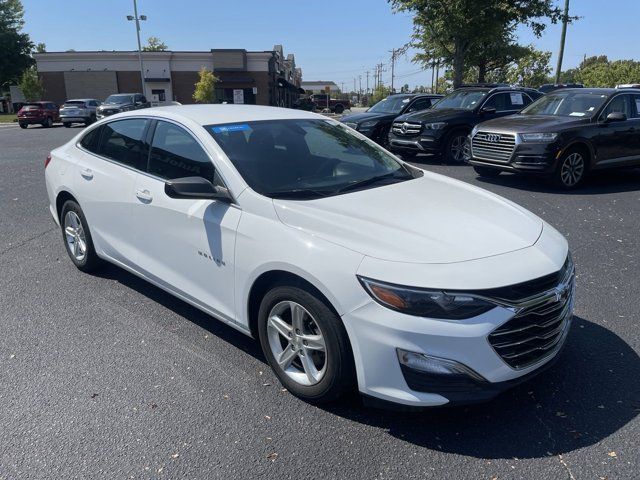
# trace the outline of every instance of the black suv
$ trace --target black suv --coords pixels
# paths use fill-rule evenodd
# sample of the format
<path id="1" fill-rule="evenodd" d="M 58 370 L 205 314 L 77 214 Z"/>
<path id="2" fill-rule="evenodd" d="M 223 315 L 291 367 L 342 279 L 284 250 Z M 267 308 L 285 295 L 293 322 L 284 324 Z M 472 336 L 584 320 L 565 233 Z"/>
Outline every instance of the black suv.
<path id="1" fill-rule="evenodd" d="M 406 114 L 396 118 L 389 134 L 389 149 L 405 156 L 413 156 L 419 153 L 426 153 L 443 155 L 446 161 L 457 163 L 463 162 L 468 134 L 475 125 L 487 120 L 516 113 L 542 95 L 536 89 L 502 86 L 471 86 L 457 89 L 440 100 L 430 110 Z"/>
<path id="2" fill-rule="evenodd" d="M 416 112 L 430 108 L 443 95 L 431 94 L 393 94 L 376 103 L 365 112 L 361 113 L 351 114 L 343 117 L 341 121 L 350 127 L 355 129 L 364 135 L 372 139 L 383 146 L 387 144 L 389 130 L 395 118 L 402 114 Z"/>
<path id="3" fill-rule="evenodd" d="M 97 119 L 126 111 L 146 108 L 150 107 L 150 102 L 148 102 L 145 96 L 139 93 L 120 93 L 120 94 L 111 94 L 96 110 Z"/>
<path id="4" fill-rule="evenodd" d="M 609 89 L 581 88 L 557 90 L 544 96 L 518 114 L 480 124 L 471 133 L 469 161 L 480 176 L 497 176 L 503 171 L 542 175 L 553 178 L 558 186 L 569 189 L 577 187 L 590 170 L 618 167 L 640 166 L 640 89 Z"/>

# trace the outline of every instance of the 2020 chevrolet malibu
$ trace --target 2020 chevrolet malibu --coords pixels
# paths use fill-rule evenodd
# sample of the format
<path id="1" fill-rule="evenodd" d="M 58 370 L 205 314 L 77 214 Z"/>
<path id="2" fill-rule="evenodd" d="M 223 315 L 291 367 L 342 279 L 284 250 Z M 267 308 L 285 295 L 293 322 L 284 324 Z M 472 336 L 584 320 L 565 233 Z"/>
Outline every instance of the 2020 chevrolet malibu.
<path id="1" fill-rule="evenodd" d="M 367 399 L 413 406 L 431 406 L 485 400 L 543 370 L 556 358 L 567 337 L 573 309 L 574 269 L 565 239 L 554 228 L 522 208 L 498 196 L 454 179 L 421 170 L 401 161 L 364 136 L 334 120 L 308 112 L 266 107 L 231 105 L 200 105 L 153 108 L 114 115 L 90 126 L 66 144 L 52 151 L 44 166 L 51 214 L 60 227 L 70 260 L 85 273 L 107 261 L 128 270 L 246 334 L 259 339 L 266 358 L 283 385 L 294 394 L 308 401 L 329 401 L 357 388 Z"/>

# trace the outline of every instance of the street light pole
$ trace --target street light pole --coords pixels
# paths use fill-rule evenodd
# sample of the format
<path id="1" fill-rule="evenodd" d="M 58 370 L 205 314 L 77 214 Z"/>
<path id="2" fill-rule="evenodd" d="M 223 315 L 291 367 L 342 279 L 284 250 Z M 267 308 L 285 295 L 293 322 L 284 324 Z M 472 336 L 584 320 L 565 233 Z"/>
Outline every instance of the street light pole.
<path id="1" fill-rule="evenodd" d="M 565 0 L 564 12 L 562 21 L 563 21 L 561 36 L 560 48 L 558 56 L 557 66 L 556 70 L 555 81 L 556 84 L 560 83 L 560 78 L 564 52 L 566 35 L 567 25 L 569 17 L 568 18 L 569 6 L 569 0 Z"/>
<path id="2" fill-rule="evenodd" d="M 140 21 L 143 21 L 147 19 L 146 15 L 138 15 L 137 4 L 137 0 L 133 0 L 134 12 L 134 16 L 128 15 L 126 19 L 130 21 L 135 20 L 136 31 L 138 48 L 138 53 L 140 69 L 142 86 L 142 94 L 146 96 L 145 89 L 145 78 L 144 69 L 140 36 Z"/>

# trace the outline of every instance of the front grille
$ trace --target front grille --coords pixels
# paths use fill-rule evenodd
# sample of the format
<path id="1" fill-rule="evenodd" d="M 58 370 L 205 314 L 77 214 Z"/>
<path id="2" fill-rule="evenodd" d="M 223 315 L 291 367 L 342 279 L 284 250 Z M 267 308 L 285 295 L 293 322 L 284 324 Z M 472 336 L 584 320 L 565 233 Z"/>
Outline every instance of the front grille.
<path id="1" fill-rule="evenodd" d="M 477 132 L 472 140 L 472 154 L 474 159 L 484 160 L 503 163 L 508 163 L 512 155 L 515 148 L 515 136 L 511 134 L 507 134 L 487 132 Z"/>
<path id="2" fill-rule="evenodd" d="M 556 281 L 551 287 L 549 280 L 554 277 L 550 275 L 526 284 L 549 287 L 535 293 L 522 297 L 517 301 L 509 301 L 516 312 L 515 316 L 490 334 L 488 338 L 490 343 L 498 355 L 512 368 L 521 369 L 539 362 L 556 352 L 562 345 L 568 332 L 572 313 L 574 290 L 574 270 L 571 260 L 567 259 L 564 267 L 555 276 Z M 511 292 L 519 290 L 525 292 L 522 283 Z"/>
<path id="3" fill-rule="evenodd" d="M 422 125 L 420 123 L 402 122 L 394 122 L 392 126 L 392 132 L 397 135 L 404 136 L 414 136 L 420 133 L 422 129 Z"/>

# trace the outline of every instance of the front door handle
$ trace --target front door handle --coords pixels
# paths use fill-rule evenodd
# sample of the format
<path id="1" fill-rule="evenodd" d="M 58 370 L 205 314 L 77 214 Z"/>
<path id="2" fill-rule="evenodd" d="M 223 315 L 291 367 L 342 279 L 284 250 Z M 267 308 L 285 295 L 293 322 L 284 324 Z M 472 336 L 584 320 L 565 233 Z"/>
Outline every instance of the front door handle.
<path id="1" fill-rule="evenodd" d="M 140 200 L 145 203 L 149 203 L 151 202 L 153 197 L 152 196 L 148 190 L 137 190 L 136 193 L 136 197 Z"/>
<path id="2" fill-rule="evenodd" d="M 82 177 L 88 180 L 91 180 L 93 177 L 93 173 L 91 169 L 87 168 L 83 168 L 80 173 Z"/>

